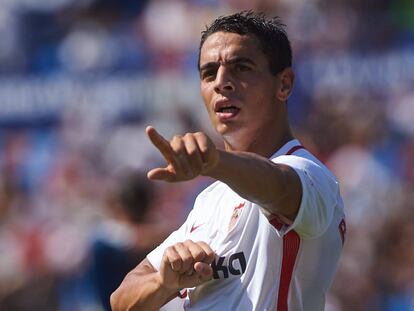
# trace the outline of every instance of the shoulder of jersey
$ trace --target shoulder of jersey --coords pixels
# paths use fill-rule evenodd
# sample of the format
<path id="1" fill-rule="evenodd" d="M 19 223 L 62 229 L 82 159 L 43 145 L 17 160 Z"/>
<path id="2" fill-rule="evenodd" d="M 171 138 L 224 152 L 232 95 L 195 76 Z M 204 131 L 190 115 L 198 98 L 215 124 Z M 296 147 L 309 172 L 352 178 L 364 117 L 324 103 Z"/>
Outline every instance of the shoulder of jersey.
<path id="1" fill-rule="evenodd" d="M 199 198 L 203 196 L 207 195 L 213 191 L 221 187 L 228 187 L 227 185 L 220 181 L 216 181 L 210 185 L 199 193 L 198 198 Z"/>
<path id="2" fill-rule="evenodd" d="M 309 151 L 307 149 L 303 148 L 298 150 L 293 154 L 288 156 L 294 156 L 296 160 L 300 162 L 303 161 L 303 163 L 312 163 L 321 169 L 325 174 L 331 178 L 336 182 L 337 182 L 337 178 L 336 177 L 328 167 Z M 287 155 L 281 155 L 272 159 L 276 159 L 280 157 L 284 157 Z"/>

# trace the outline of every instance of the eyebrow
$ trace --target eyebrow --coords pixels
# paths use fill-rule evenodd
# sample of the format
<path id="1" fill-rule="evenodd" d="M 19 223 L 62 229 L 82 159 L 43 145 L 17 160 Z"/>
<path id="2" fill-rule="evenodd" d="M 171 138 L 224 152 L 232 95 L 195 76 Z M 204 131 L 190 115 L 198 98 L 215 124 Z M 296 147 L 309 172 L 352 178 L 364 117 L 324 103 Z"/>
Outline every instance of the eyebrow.
<path id="1" fill-rule="evenodd" d="M 225 64 L 247 63 L 252 64 L 250 65 L 255 65 L 255 62 L 249 58 L 247 57 L 241 57 L 235 56 L 237 57 L 234 57 L 225 62 Z M 200 72 L 207 69 L 217 67 L 219 63 L 220 62 L 209 62 L 205 64 L 204 63 L 201 67 L 200 65 Z"/>

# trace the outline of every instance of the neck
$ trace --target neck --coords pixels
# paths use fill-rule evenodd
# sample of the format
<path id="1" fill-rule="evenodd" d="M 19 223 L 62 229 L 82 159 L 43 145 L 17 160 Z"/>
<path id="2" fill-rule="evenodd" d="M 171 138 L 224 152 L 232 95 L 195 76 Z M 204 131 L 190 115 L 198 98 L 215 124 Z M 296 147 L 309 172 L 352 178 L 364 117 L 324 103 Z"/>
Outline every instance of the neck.
<path id="1" fill-rule="evenodd" d="M 276 151 L 282 147 L 286 143 L 294 138 L 290 129 L 287 125 L 282 132 L 277 130 L 269 131 L 256 132 L 255 135 L 243 135 L 243 133 L 239 133 L 241 137 L 250 137 L 250 139 L 239 139 L 233 135 L 225 135 L 223 136 L 225 148 L 228 151 L 242 151 L 255 153 L 268 158 Z"/>

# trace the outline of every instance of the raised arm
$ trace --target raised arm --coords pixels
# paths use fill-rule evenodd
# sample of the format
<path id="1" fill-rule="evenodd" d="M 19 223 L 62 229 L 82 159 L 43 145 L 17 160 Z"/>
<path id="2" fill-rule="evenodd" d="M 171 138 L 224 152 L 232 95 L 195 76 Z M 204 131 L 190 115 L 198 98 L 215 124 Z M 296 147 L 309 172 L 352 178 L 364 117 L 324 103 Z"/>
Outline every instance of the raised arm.
<path id="1" fill-rule="evenodd" d="M 220 159 L 215 167 L 214 167 L 206 174 L 225 183 L 241 196 L 252 202 L 256 203 L 267 210 L 269 213 L 282 215 L 293 221 L 297 215 L 302 195 L 302 186 L 298 175 L 290 166 L 274 163 L 268 159 L 254 153 L 242 152 L 231 152 L 219 150 Z"/>
<path id="2" fill-rule="evenodd" d="M 178 182 L 192 179 L 199 175 L 206 175 L 221 181 L 225 183 L 241 196 L 258 204 L 273 214 L 280 214 L 292 220 L 296 217 L 302 196 L 302 187 L 299 177 L 293 169 L 286 165 L 274 163 L 268 159 L 259 155 L 247 152 L 227 151 L 217 149 L 208 136 L 203 133 L 188 133 L 183 136 L 175 136 L 170 142 L 165 139 L 152 127 L 147 127 L 147 133 L 151 141 L 159 150 L 167 162 L 167 167 L 153 169 L 148 174 L 148 178 L 155 180 L 162 180 L 170 182 Z"/>

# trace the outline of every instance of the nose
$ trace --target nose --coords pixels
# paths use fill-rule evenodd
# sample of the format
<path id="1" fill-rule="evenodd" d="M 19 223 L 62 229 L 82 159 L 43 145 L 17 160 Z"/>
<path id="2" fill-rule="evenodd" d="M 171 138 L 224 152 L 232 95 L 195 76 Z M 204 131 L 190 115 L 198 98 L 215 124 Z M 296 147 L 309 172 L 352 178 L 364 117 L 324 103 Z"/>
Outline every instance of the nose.
<path id="1" fill-rule="evenodd" d="M 229 71 L 225 66 L 220 66 L 216 73 L 215 86 L 214 88 L 215 92 L 220 93 L 220 94 L 224 92 L 231 92 L 235 90 L 235 85 L 232 79 L 231 73 Z"/>

